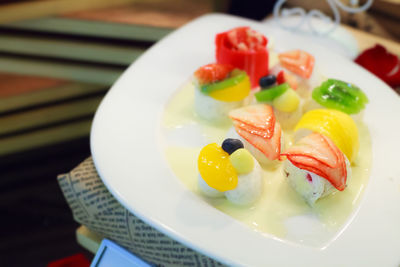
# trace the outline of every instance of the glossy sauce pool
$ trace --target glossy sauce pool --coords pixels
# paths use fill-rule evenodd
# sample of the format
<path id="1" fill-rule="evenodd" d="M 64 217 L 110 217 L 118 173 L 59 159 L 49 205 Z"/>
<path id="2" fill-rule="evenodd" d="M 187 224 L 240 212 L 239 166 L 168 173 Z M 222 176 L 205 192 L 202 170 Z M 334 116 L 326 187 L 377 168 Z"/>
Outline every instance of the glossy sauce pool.
<path id="1" fill-rule="evenodd" d="M 352 176 L 348 182 L 348 187 L 342 192 L 338 191 L 317 201 L 314 207 L 310 207 L 290 186 L 282 170 L 282 163 L 275 169 L 263 169 L 264 185 L 263 193 L 260 199 L 250 206 L 243 207 L 232 204 L 224 198 L 213 199 L 203 196 L 197 187 L 198 172 L 197 167 L 197 158 L 202 147 L 210 143 L 216 143 L 220 145 L 232 124 L 218 125 L 213 125 L 197 117 L 193 109 L 194 87 L 189 83 L 179 90 L 170 100 L 164 111 L 163 118 L 163 126 L 165 141 L 165 156 L 172 170 L 180 181 L 184 183 L 187 188 L 200 196 L 212 206 L 238 220 L 259 232 L 270 234 L 278 238 L 301 242 L 320 247 L 334 237 L 349 219 L 358 206 L 364 190 L 368 182 L 372 156 L 370 135 L 367 127 L 362 123 L 357 123 L 359 132 L 360 150 L 358 156 L 352 165 Z M 316 224 L 309 227 L 311 232 L 297 234 L 295 229 L 298 224 Z M 291 145 L 292 133 L 285 130 L 284 135 L 286 148 Z M 183 139 L 192 140 L 185 144 Z M 176 138 L 181 140 L 176 142 Z M 291 223 L 291 219 L 296 219 Z"/>

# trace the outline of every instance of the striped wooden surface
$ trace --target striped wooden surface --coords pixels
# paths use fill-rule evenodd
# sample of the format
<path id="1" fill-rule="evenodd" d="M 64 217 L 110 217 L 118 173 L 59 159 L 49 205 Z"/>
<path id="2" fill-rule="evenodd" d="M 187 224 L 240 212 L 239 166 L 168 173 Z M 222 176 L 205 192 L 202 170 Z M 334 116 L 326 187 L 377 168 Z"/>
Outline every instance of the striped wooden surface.
<path id="1" fill-rule="evenodd" d="M 55 86 L 45 88 L 41 87 L 42 90 L 38 90 L 33 92 L 26 92 L 22 94 L 12 95 L 0 97 L 0 116 L 5 113 L 11 113 L 20 110 L 24 110 L 41 106 L 51 103 L 61 103 L 64 101 L 72 100 L 78 98 L 99 94 L 103 94 L 107 91 L 108 87 L 103 85 L 83 83 L 71 82 Z M 9 83 L 8 88 L 13 89 L 16 87 L 9 87 Z"/>
<path id="2" fill-rule="evenodd" d="M 126 66 L 131 63 L 146 50 L 146 47 L 139 47 L 124 45 L 109 44 L 95 40 L 91 41 L 70 38 L 65 40 L 53 37 L 29 35 L 18 33 L 0 33 L 0 52 L 5 53 L 29 55 L 43 57 L 81 61 L 106 63 Z"/>
<path id="3" fill-rule="evenodd" d="M 80 138 L 86 137 L 89 135 L 92 118 L 95 111 L 109 86 L 100 84 L 76 82 L 60 79 L 40 77 L 29 75 L 27 76 L 23 75 L 0 73 L 0 158 L 15 154 Z"/>
<path id="4" fill-rule="evenodd" d="M 136 0 L 115 0 L 111 1 L 107 0 L 83 0 L 71 2 L 70 0 L 53 0 L 51 1 L 13 1 L 10 3 L 0 6 L 0 12 L 3 16 L 0 16 L 0 23 L 4 23 L 9 22 L 32 18 L 36 18 L 48 15 L 62 14 L 66 12 L 70 12 L 96 8 L 101 8 L 124 4 L 131 3 Z"/>
<path id="5" fill-rule="evenodd" d="M 44 37 L 11 33 L 0 36 L 0 72 L 0 81 L 4 81 L 0 87 L 0 157 L 21 153 L 32 150 L 89 136 L 91 123 L 96 109 L 107 91 L 129 64 L 134 60 L 147 48 L 116 44 L 112 42 L 91 40 L 76 41 L 76 37 L 65 37 L 58 39 L 54 36 Z"/>
<path id="6" fill-rule="evenodd" d="M 10 136 L 25 131 L 33 130 L 47 125 L 51 125 L 88 116 L 91 116 L 95 111 L 103 96 L 97 96 L 86 99 L 85 98 L 70 102 L 70 101 L 64 103 L 36 108 L 27 112 L 20 112 L 0 117 L 0 136 Z"/>
<path id="7" fill-rule="evenodd" d="M 22 76 L 8 73 L 0 73 L 0 98 L 6 98 L 15 96 L 19 96 L 25 94 L 29 94 L 33 92 L 39 91 L 58 86 L 65 84 L 67 82 L 64 80 L 30 76 L 24 76 L 22 80 L 21 77 Z M 0 106 L 4 105 L 4 101 L 2 101 Z M 29 86 L 26 85 L 29 84 Z"/>
<path id="8" fill-rule="evenodd" d="M 150 27 L 143 25 L 137 25 L 133 26 L 128 24 L 123 24 L 117 25 L 110 23 L 82 20 L 78 20 L 69 18 L 49 17 L 39 19 L 16 22 L 4 25 L 4 27 L 14 29 L 23 30 L 27 30 L 35 32 L 44 32 L 68 34 L 80 36 L 102 37 L 116 39 L 150 41 L 154 42 L 160 39 L 170 32 L 171 32 L 171 29 L 157 28 Z"/>
<path id="9" fill-rule="evenodd" d="M 0 54 L 0 71 L 5 72 L 9 72 L 30 75 L 44 76 L 46 77 L 66 79 L 74 81 L 89 83 L 96 83 L 108 86 L 112 85 L 125 69 L 124 67 L 120 67 L 97 64 L 84 64 L 84 62 L 78 62 L 60 61 L 44 58 L 39 58 L 5 54 Z"/>
<path id="10" fill-rule="evenodd" d="M 196 1 L 176 0 L 166 2 L 162 0 L 143 1 L 137 0 L 119 0 L 118 3 L 127 3 L 127 5 L 110 7 L 110 2 L 86 0 L 75 7 L 64 8 L 68 13 L 59 14 L 59 8 L 69 6 L 69 1 L 58 0 L 53 3 L 40 3 L 44 1 L 32 1 L 0 6 L 0 10 L 5 10 L 9 13 L 0 20 L 0 158 L 89 136 L 91 122 L 96 108 L 107 91 L 129 65 L 152 45 L 174 29 L 203 14 L 212 10 L 212 1 Z M 53 14 L 53 16 L 37 17 L 41 14 Z M 86 5 L 95 9 L 84 10 Z M 30 18 L 19 21 L 15 18 Z"/>
<path id="11" fill-rule="evenodd" d="M 40 129 L 18 134 L 0 139 L 0 157 L 9 155 L 14 153 L 18 153 L 39 148 L 73 140 L 89 136 L 92 118 L 81 119 L 82 120 L 65 123 L 59 125 L 46 127 Z"/>

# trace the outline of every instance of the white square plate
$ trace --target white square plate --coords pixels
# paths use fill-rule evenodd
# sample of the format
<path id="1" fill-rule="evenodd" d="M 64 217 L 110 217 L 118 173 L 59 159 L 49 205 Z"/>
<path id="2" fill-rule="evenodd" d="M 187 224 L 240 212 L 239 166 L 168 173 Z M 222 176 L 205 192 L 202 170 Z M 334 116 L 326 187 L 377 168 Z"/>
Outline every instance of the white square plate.
<path id="1" fill-rule="evenodd" d="M 180 242 L 226 264 L 253 266 L 322 266 L 398 266 L 400 262 L 400 163 L 398 151 L 400 147 L 400 99 L 386 84 L 352 62 L 320 46 L 314 45 L 309 39 L 293 35 L 271 26 L 266 26 L 253 21 L 224 15 L 206 15 L 192 22 L 172 33 L 155 45 L 129 67 L 107 94 L 96 113 L 91 132 L 91 148 L 96 167 L 103 181 L 112 193 L 125 207 L 151 225 Z M 275 40 L 275 45 L 287 49 L 301 48 L 312 52 L 323 74 L 355 83 L 365 91 L 371 101 L 367 106 L 364 119 L 371 133 L 373 154 L 371 176 L 359 207 L 334 241 L 324 248 L 313 248 L 280 240 L 268 235 L 257 232 L 210 206 L 195 194 L 191 192 L 176 178 L 163 157 L 161 131 L 161 118 L 168 99 L 190 76 L 200 66 L 214 61 L 214 34 L 242 25 L 247 25 Z"/>

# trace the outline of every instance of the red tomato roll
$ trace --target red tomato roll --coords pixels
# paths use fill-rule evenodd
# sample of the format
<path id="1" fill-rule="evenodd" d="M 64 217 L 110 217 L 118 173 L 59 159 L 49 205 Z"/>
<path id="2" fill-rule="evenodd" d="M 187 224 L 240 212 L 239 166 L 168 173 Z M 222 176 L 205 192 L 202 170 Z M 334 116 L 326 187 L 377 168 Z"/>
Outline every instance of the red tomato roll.
<path id="1" fill-rule="evenodd" d="M 247 27 L 239 27 L 216 35 L 215 44 L 216 42 L 216 59 L 218 63 L 234 65 L 233 66 L 246 71 L 249 76 L 253 88 L 257 87 L 260 78 L 268 74 L 268 59 L 269 57 L 267 47 L 266 48 L 268 42 L 267 38 L 261 34 Z"/>

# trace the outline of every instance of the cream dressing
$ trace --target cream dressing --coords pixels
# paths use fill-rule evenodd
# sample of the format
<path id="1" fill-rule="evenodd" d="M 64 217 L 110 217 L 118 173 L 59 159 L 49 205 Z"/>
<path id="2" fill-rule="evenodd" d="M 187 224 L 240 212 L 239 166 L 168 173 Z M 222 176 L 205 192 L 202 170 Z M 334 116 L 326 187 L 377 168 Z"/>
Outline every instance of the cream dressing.
<path id="1" fill-rule="evenodd" d="M 352 165 L 352 176 L 348 183 L 348 187 L 342 192 L 338 191 L 317 201 L 314 207 L 310 207 L 290 186 L 282 170 L 282 163 L 275 170 L 263 169 L 264 187 L 262 196 L 258 201 L 250 206 L 244 207 L 237 206 L 222 198 L 214 199 L 202 196 L 211 205 L 256 230 L 264 233 L 268 233 L 280 238 L 285 238 L 287 231 L 284 221 L 292 217 L 310 214 L 317 217 L 320 222 L 331 230 L 338 230 L 344 225 L 358 205 L 368 181 L 372 157 L 370 135 L 367 127 L 362 123 L 358 123 L 360 150 L 358 156 Z M 193 123 L 199 125 L 202 136 L 210 143 L 214 142 L 220 145 L 225 138 L 227 132 L 231 125 L 213 125 L 197 117 L 193 109 L 194 88 L 191 84 L 187 84 L 172 97 L 164 110 L 163 125 L 166 131 L 178 130 Z M 198 174 L 197 163 L 198 155 L 202 147 L 172 145 L 166 140 L 165 156 L 171 168 L 177 177 L 193 192 L 202 195 L 197 186 L 197 178 Z M 292 133 L 286 130 L 284 134 L 286 146 L 292 145 Z"/>

